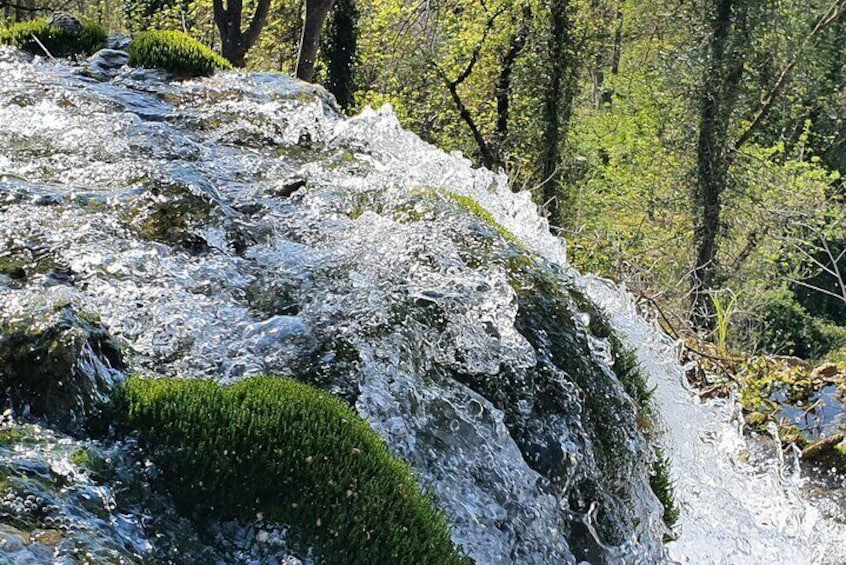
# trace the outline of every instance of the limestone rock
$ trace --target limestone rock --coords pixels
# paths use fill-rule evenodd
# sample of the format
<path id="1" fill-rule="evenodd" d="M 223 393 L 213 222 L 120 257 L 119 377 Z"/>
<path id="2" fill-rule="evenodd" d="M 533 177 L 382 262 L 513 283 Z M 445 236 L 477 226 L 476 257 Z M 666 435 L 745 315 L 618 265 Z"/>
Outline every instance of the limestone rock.
<path id="1" fill-rule="evenodd" d="M 98 51 L 88 59 L 87 66 L 87 72 L 95 78 L 108 80 L 117 74 L 121 70 L 123 66 L 128 64 L 129 60 L 129 54 L 125 51 L 106 48 Z"/>

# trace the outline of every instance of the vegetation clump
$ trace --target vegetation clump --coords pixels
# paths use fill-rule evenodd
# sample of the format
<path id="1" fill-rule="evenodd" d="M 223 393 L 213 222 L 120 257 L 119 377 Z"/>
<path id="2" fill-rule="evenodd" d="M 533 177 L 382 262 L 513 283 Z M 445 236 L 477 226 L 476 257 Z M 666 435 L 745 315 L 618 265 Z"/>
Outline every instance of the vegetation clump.
<path id="1" fill-rule="evenodd" d="M 129 48 L 130 59 L 129 64 L 136 67 L 155 68 L 161 68 L 180 76 L 188 77 L 209 76 L 219 69 L 231 69 L 230 63 L 203 44 L 186 34 L 178 31 L 148 31 L 137 34 Z"/>
<path id="2" fill-rule="evenodd" d="M 103 45 L 107 36 L 105 29 L 93 22 L 81 22 L 81 28 L 72 30 L 51 25 L 46 18 L 16 23 L 0 32 L 0 44 L 6 44 L 13 45 L 32 54 L 46 55 L 41 45 L 45 47 L 51 56 L 68 56 L 93 53 Z"/>
<path id="3" fill-rule="evenodd" d="M 364 564 L 405 562 L 437 565 L 462 562 L 451 541 L 447 522 L 429 495 L 421 492 L 409 467 L 393 456 L 378 436 L 343 402 L 315 388 L 287 378 L 257 377 L 227 387 L 203 380 L 155 380 L 131 378 L 118 390 L 113 405 L 115 416 L 127 429 L 140 430 L 140 441 L 158 465 L 177 504 L 196 516 L 213 515 L 217 518 L 253 518 L 260 512 L 268 520 L 292 525 L 302 542 L 314 545 L 328 563 Z"/>

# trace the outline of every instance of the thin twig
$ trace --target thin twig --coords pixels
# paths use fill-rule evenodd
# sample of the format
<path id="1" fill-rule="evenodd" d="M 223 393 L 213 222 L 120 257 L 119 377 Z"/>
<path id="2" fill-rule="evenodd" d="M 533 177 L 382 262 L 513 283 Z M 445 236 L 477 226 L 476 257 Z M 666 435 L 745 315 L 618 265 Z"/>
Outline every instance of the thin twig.
<path id="1" fill-rule="evenodd" d="M 31 34 L 31 38 L 33 39 L 52 61 L 53 61 L 57 60 L 55 58 L 44 45 L 37 37 L 35 34 Z"/>

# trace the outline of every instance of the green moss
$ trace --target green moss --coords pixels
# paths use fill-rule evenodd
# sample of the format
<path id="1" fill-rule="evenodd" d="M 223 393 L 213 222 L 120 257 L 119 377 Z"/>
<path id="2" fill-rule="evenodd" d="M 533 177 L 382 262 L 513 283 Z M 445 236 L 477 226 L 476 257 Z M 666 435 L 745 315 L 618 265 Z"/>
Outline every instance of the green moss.
<path id="1" fill-rule="evenodd" d="M 378 436 L 346 404 L 317 389 L 286 378 L 260 377 L 223 387 L 209 381 L 131 378 L 118 390 L 113 405 L 114 417 L 128 429 L 139 429 L 140 441 L 163 472 L 165 483 L 180 506 L 196 515 L 252 519 L 260 511 L 269 520 L 290 524 L 298 533 L 302 542 L 315 545 L 327 562 L 361 564 L 405 562 L 437 565 L 462 562 L 451 541 L 447 522 L 428 495 L 421 492 L 409 467 L 394 457 Z"/>
<path id="2" fill-rule="evenodd" d="M 20 22 L 0 31 L 0 43 L 13 45 L 21 49 L 34 54 L 44 55 L 43 50 L 33 38 L 34 35 L 47 49 L 53 56 L 68 56 L 80 54 L 90 54 L 99 49 L 106 39 L 107 33 L 101 26 L 90 22 L 82 22 L 82 29 L 75 32 L 69 32 L 49 25 L 45 18 L 24 22 Z"/>
<path id="3" fill-rule="evenodd" d="M 148 31 L 137 34 L 129 48 L 130 60 L 130 65 L 138 67 L 161 68 L 182 76 L 192 77 L 212 75 L 217 69 L 231 69 L 230 63 L 207 47 L 185 33 L 174 31 Z"/>
<path id="4" fill-rule="evenodd" d="M 20 444 L 27 440 L 30 437 L 21 430 L 17 428 L 4 428 L 0 430 L 0 447 L 10 448 Z"/>
<path id="5" fill-rule="evenodd" d="M 653 472 L 650 478 L 650 485 L 653 492 L 664 507 L 663 521 L 668 528 L 672 527 L 678 520 L 680 511 L 675 502 L 672 481 L 669 470 L 669 460 L 659 448 L 655 449 L 656 459 L 653 465 Z"/>
<path id="6" fill-rule="evenodd" d="M 22 279 L 26 277 L 26 268 L 28 264 L 24 257 L 22 257 L 20 253 L 15 253 L 10 250 L 0 254 L 0 273 L 15 279 Z"/>
<path id="7" fill-rule="evenodd" d="M 444 189 L 442 192 L 446 197 L 455 202 L 464 209 L 469 212 L 482 221 L 498 233 L 510 243 L 514 244 L 521 249 L 526 248 L 515 235 L 496 220 L 491 213 L 478 204 L 473 198 L 455 193 Z"/>
<path id="8" fill-rule="evenodd" d="M 77 467 L 85 470 L 93 477 L 101 477 L 108 472 L 109 465 L 105 458 L 93 448 L 89 447 L 81 447 L 74 450 L 70 457 L 70 462 Z"/>

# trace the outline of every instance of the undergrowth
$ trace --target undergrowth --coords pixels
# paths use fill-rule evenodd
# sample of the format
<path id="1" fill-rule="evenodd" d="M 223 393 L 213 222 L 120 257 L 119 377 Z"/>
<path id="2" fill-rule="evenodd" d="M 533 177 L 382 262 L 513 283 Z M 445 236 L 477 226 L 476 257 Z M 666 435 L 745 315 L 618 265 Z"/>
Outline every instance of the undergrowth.
<path id="1" fill-rule="evenodd" d="M 68 56 L 80 54 L 90 54 L 97 50 L 105 42 L 107 34 L 104 28 L 92 22 L 82 22 L 82 27 L 79 31 L 69 32 L 59 28 L 50 26 L 46 18 L 42 18 L 30 21 L 20 22 L 0 31 L 0 44 L 9 44 L 31 53 L 39 55 L 45 55 L 44 51 L 38 43 L 39 40 L 52 56 Z"/>

